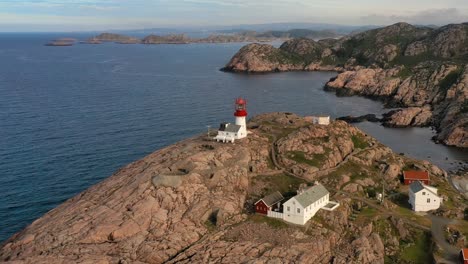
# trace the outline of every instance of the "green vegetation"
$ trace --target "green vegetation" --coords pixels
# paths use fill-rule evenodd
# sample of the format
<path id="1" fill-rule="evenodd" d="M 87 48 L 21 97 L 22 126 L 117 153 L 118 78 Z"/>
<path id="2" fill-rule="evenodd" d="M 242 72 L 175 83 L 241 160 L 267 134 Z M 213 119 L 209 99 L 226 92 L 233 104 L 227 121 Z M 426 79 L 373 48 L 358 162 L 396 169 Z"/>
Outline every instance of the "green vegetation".
<path id="1" fill-rule="evenodd" d="M 397 75 L 396 77 L 398 77 L 403 80 L 404 80 L 411 76 L 413 73 L 409 67 L 403 67 Z"/>
<path id="2" fill-rule="evenodd" d="M 277 219 L 264 216 L 255 214 L 257 215 L 251 215 L 249 218 L 250 221 L 257 223 L 265 223 L 269 225 L 270 227 L 278 229 L 285 228 L 289 227 L 288 226 L 285 222 L 282 221 Z"/>
<path id="3" fill-rule="evenodd" d="M 288 158 L 297 162 L 307 164 L 311 166 L 318 167 L 320 168 L 323 163 L 327 158 L 327 153 L 318 154 L 314 154 L 312 159 L 307 159 L 309 158 L 305 157 L 305 153 L 300 151 L 293 151 L 288 153 Z"/>
<path id="4" fill-rule="evenodd" d="M 468 101 L 465 101 L 462 106 L 461 111 L 461 113 L 467 113 L 468 111 Z"/>
<path id="5" fill-rule="evenodd" d="M 204 223 L 206 228 L 210 231 L 212 231 L 216 229 L 216 225 L 215 224 L 214 225 L 212 221 L 208 220 L 207 219 Z"/>
<path id="6" fill-rule="evenodd" d="M 369 198 L 375 198 L 376 196 L 376 190 L 374 188 L 370 187 L 368 188 L 366 188 L 366 192 Z"/>
<path id="7" fill-rule="evenodd" d="M 408 56 L 400 55 L 395 58 L 391 63 L 393 65 L 403 65 L 407 67 L 405 68 L 411 68 L 417 65 L 422 62 L 429 61 L 439 61 L 442 59 L 434 57 L 431 52 L 426 52 L 413 56 Z"/>
<path id="8" fill-rule="evenodd" d="M 440 81 L 439 86 L 443 91 L 445 91 L 447 90 L 453 85 L 457 82 L 461 75 L 462 74 L 462 70 L 460 68 L 450 72 L 445 78 Z"/>
<path id="9" fill-rule="evenodd" d="M 431 239 L 429 234 L 421 232 L 418 235 L 413 244 L 408 245 L 402 252 L 401 257 L 402 260 L 412 263 L 419 264 L 432 263 L 432 258 L 430 254 L 427 253 L 431 251 Z"/>
<path id="10" fill-rule="evenodd" d="M 301 183 L 306 183 L 306 181 L 290 176 L 283 174 L 276 175 L 260 175 L 254 178 L 254 181 L 259 181 L 263 183 L 267 183 L 267 187 L 264 191 L 264 195 L 268 194 L 272 192 L 277 191 L 281 192 L 282 194 L 286 196 L 290 195 L 294 195 L 296 191 Z"/>
<path id="11" fill-rule="evenodd" d="M 281 64 L 289 64 L 298 65 L 303 64 L 305 63 L 305 59 L 299 55 L 298 54 L 294 54 L 281 50 L 280 50 L 268 55 L 267 58 L 270 62 L 275 63 L 277 62 Z"/>
<path id="12" fill-rule="evenodd" d="M 364 138 L 363 136 L 359 135 L 353 135 L 352 138 L 353 143 L 355 148 L 360 149 L 364 149 L 368 147 L 369 146 L 367 142 Z"/>

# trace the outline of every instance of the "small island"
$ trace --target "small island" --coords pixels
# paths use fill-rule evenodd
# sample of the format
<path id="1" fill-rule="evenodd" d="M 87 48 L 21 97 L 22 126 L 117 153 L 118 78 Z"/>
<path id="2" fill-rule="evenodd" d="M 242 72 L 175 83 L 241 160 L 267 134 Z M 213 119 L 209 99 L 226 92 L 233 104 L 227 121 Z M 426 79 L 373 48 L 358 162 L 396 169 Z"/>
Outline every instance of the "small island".
<path id="1" fill-rule="evenodd" d="M 59 38 L 61 39 L 56 39 L 52 41 L 45 44 L 47 46 L 73 46 L 77 41 L 76 39 L 72 38 Z"/>

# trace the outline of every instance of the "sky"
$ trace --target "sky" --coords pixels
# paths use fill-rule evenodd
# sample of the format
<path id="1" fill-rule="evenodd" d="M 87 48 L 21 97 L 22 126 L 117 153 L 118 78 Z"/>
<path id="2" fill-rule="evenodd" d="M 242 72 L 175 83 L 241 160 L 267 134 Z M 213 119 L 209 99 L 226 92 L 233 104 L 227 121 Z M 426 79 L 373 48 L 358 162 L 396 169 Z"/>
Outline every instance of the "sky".
<path id="1" fill-rule="evenodd" d="M 29 31 L 87 31 L 113 29 L 126 29 L 188 27 L 197 27 L 294 22 L 319 23 L 354 25 L 386 25 L 402 21 L 415 24 L 436 25 L 442 25 L 450 23 L 468 22 L 468 0 L 394 0 L 390 1 L 374 0 L 0 0 L 0 32 Z"/>

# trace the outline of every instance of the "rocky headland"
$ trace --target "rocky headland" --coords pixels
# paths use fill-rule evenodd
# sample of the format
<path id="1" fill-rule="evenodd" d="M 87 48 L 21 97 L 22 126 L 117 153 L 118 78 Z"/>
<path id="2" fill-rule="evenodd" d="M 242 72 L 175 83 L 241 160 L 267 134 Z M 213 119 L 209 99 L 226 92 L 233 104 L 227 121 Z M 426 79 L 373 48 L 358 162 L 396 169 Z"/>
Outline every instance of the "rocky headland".
<path id="1" fill-rule="evenodd" d="M 372 30 L 339 39 L 326 39 L 319 41 L 308 39 L 290 39 L 278 48 L 265 44 L 250 44 L 243 47 L 227 64 L 222 70 L 236 72 L 260 73 L 284 71 L 338 71 L 338 75 L 326 84 L 325 89 L 335 92 L 339 95 L 363 95 L 383 100 L 388 106 L 401 108 L 386 115 L 384 125 L 396 127 L 415 126 L 434 126 L 438 132 L 435 140 L 447 145 L 468 148 L 468 28 L 468 24 L 453 24 L 435 29 L 415 26 L 405 23 L 398 23 L 387 27 Z"/>
<path id="2" fill-rule="evenodd" d="M 249 122 L 250 132 L 248 138 L 229 144 L 212 142 L 204 135 L 183 141 L 158 151 L 121 169 L 109 178 L 72 198 L 43 216 L 2 244 L 0 250 L 0 261 L 8 263 L 281 263 L 379 263 L 389 262 L 411 263 L 411 256 L 415 250 L 430 259 L 444 258 L 444 251 L 433 247 L 429 219 L 412 213 L 407 207 L 407 189 L 399 183 L 402 169 L 413 168 L 428 170 L 441 195 L 447 200 L 439 212 L 464 226 L 468 223 L 461 220 L 467 201 L 450 188 L 444 171 L 425 161 L 414 160 L 397 154 L 356 128 L 342 121 L 334 121 L 328 126 L 312 125 L 309 119 L 289 113 L 271 113 L 255 117 Z M 321 211 L 305 226 L 294 226 L 281 221 L 253 214 L 253 203 L 270 192 L 279 191 L 285 195 L 292 194 L 301 186 L 312 184 L 319 180 L 331 193 L 331 199 L 340 202 L 340 207 L 333 212 Z M 374 197 L 384 185 L 389 196 L 383 204 L 378 204 Z"/>

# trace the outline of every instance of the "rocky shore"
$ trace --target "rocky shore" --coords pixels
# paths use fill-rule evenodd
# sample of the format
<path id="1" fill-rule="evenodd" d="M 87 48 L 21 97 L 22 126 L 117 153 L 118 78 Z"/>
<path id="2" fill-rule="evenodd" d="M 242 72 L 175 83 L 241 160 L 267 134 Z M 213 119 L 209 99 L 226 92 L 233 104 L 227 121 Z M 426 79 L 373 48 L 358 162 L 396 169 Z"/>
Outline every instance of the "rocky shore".
<path id="1" fill-rule="evenodd" d="M 442 195 L 452 202 L 442 209 L 456 219 L 466 202 L 449 188 L 444 171 L 429 163 L 398 155 L 358 129 L 342 121 L 334 121 L 328 126 L 312 125 L 308 119 L 289 113 L 272 113 L 255 117 L 249 122 L 250 136 L 233 144 L 216 143 L 202 136 L 180 142 L 156 152 L 119 170 L 109 178 L 63 203 L 3 243 L 0 249 L 0 261 L 11 263 L 202 263 L 214 262 L 235 263 L 384 263 L 384 259 L 391 260 L 405 259 L 405 251 L 427 234 L 428 226 L 427 219 L 410 213 L 398 199 L 389 199 L 381 206 L 369 195 L 382 187 L 382 183 L 396 197 L 406 194 L 398 182 L 403 168 L 416 168 L 429 171 L 433 182 L 438 185 Z M 340 202 L 340 207 L 334 212 L 320 211 L 304 228 L 254 214 L 252 203 L 274 190 L 293 194 L 300 185 L 311 185 L 316 181 L 322 182 L 331 193 L 331 199 Z M 424 248 L 426 254 L 432 250 L 429 242 Z"/>
<path id="2" fill-rule="evenodd" d="M 468 24 L 454 24 L 435 29 L 413 26 L 402 22 L 386 27 L 368 31 L 339 39 L 327 39 L 319 41 L 308 39 L 292 39 L 277 48 L 267 44 L 249 44 L 239 50 L 222 70 L 236 72 L 259 73 L 289 71 L 338 71 L 338 75 L 326 84 L 325 89 L 333 91 L 342 96 L 361 95 L 383 100 L 387 106 L 403 108 L 386 114 L 385 125 L 395 127 L 418 126 L 434 126 L 437 130 L 436 141 L 452 146 L 468 148 L 468 59 Z"/>

